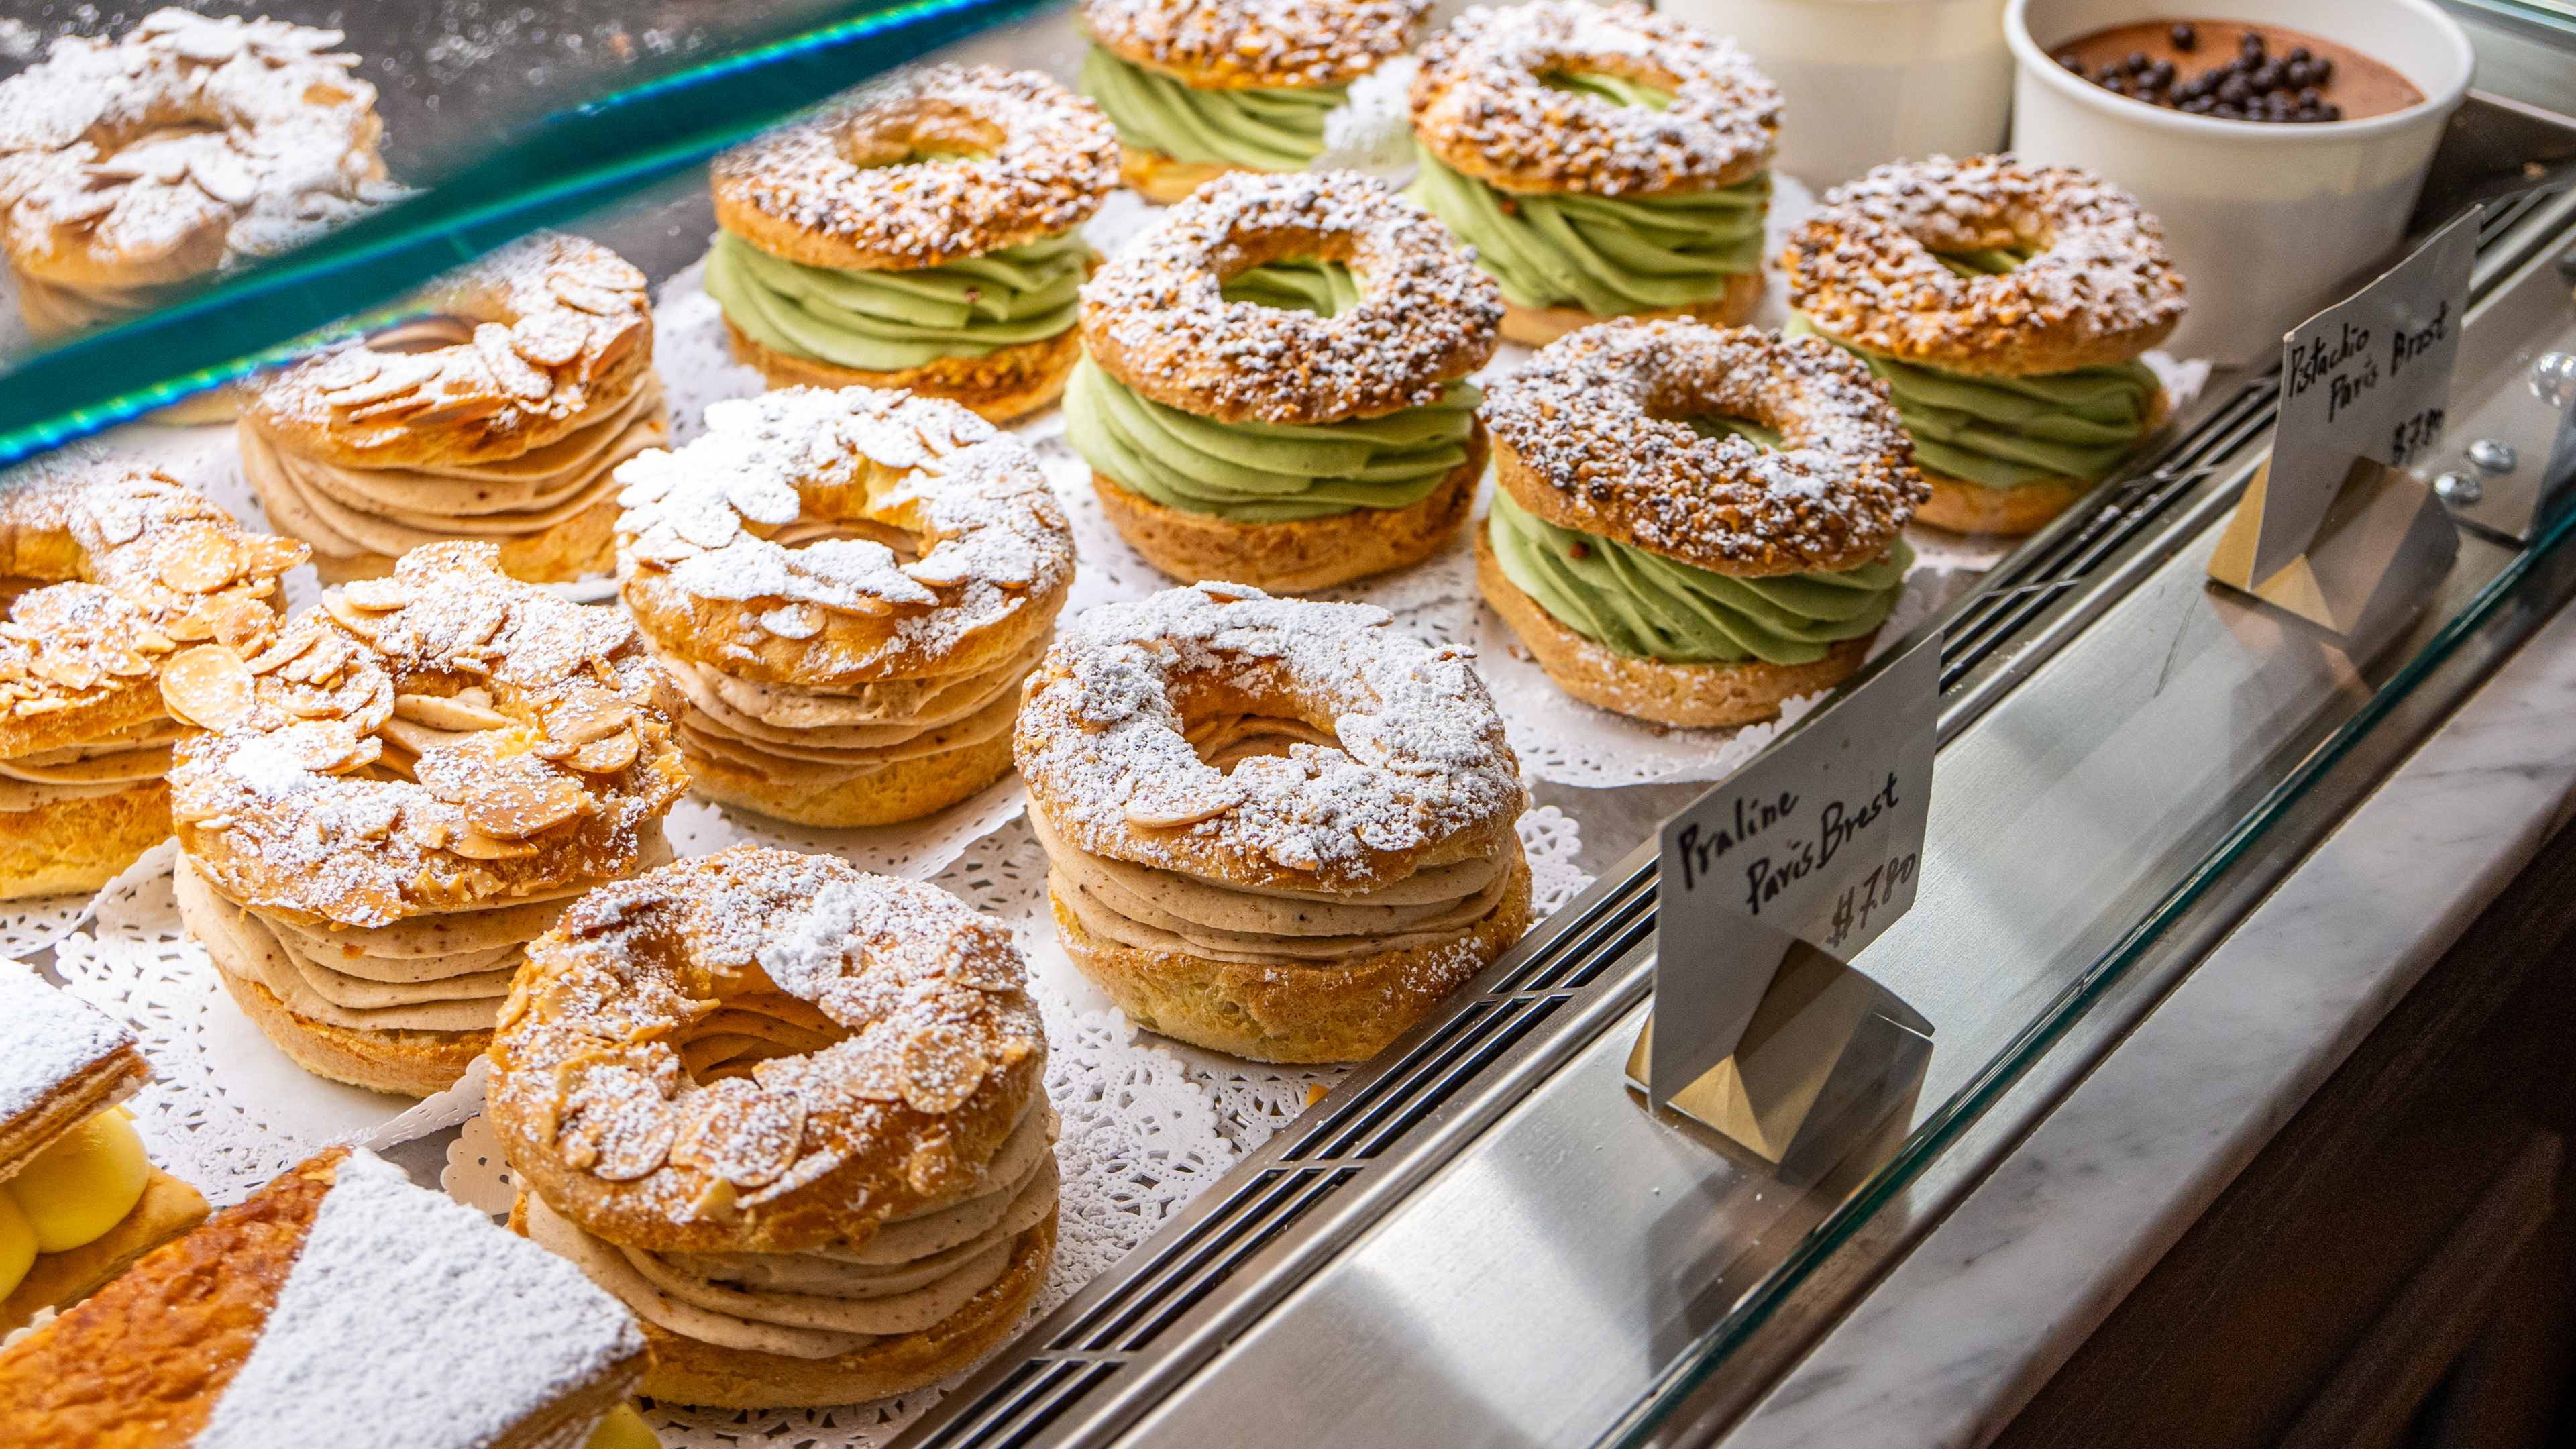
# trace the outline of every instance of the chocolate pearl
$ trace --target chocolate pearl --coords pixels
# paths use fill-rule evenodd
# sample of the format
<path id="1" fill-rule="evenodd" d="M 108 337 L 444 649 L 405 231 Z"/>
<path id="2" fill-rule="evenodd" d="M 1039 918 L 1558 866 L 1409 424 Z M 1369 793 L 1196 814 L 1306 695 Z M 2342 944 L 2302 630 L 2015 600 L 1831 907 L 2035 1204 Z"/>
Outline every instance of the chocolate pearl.
<path id="1" fill-rule="evenodd" d="M 2059 53 L 2054 59 L 2063 68 L 2080 76 L 2083 72 L 2083 62 L 2080 56 L 2071 51 Z"/>
<path id="2" fill-rule="evenodd" d="M 2217 89 L 2217 96 L 2221 102 L 2232 107 L 2240 107 L 2253 97 L 2253 89 L 2241 74 L 2228 76 Z"/>
<path id="3" fill-rule="evenodd" d="M 2342 109 L 2338 103 L 2328 102 L 2320 107 L 2320 117 L 2323 121 L 2330 122 L 2340 121 L 2343 117 Z"/>
<path id="4" fill-rule="evenodd" d="M 2177 51 L 2189 52 L 2196 48 L 2198 40 L 2197 28 L 2189 22 L 2181 22 L 2173 24 L 2169 31 L 2169 41 Z"/>
<path id="5" fill-rule="evenodd" d="M 2271 62 L 2256 68 L 2248 77 L 2248 82 L 2258 91 L 2271 91 L 2277 89 L 2283 84 L 2284 76 L 2282 67 Z"/>
<path id="6" fill-rule="evenodd" d="M 2313 85 L 2303 87 L 2297 92 L 2296 99 L 2302 108 L 2313 110 L 2323 103 L 2323 94 Z"/>
<path id="7" fill-rule="evenodd" d="M 2098 82 L 2099 87 L 2116 95 L 2128 95 L 2128 85 L 2125 79 L 2117 76 L 2112 76 Z"/>
<path id="8" fill-rule="evenodd" d="M 2296 123 L 2313 123 L 2323 120 L 2321 112 L 2315 106 L 2304 106 L 2291 118 Z"/>
<path id="9" fill-rule="evenodd" d="M 2105 63 L 2096 70 L 2094 77 L 2095 83 L 2106 85 L 2123 77 L 2123 70 L 2115 63 Z"/>
<path id="10" fill-rule="evenodd" d="M 2151 68 L 2153 61 L 2142 50 L 2132 50 L 2124 60 L 2124 68 L 2132 75 L 2142 74 Z"/>
<path id="11" fill-rule="evenodd" d="M 2319 57 L 2310 62 L 2315 84 L 2322 85 L 2331 80 L 2335 64 L 2330 57 Z"/>
<path id="12" fill-rule="evenodd" d="M 2240 38 L 2239 49 L 2242 54 L 2258 59 L 2266 54 L 2266 44 L 2263 37 L 2257 32 L 2248 30 Z"/>
<path id="13" fill-rule="evenodd" d="M 2216 109 L 2216 103 L 2207 95 L 2196 95 L 2183 102 L 2180 109 L 2192 114 L 2201 115 L 2209 115 Z"/>
<path id="14" fill-rule="evenodd" d="M 2149 70 L 2148 77 L 2150 84 L 2160 89 L 2169 88 L 2175 83 L 2177 72 L 2172 62 L 2168 60 L 2157 60 Z"/>
<path id="15" fill-rule="evenodd" d="M 2294 64 L 2305 62 L 2313 58 L 2313 53 L 2310 48 L 2304 45 L 2294 46 L 2286 57 L 2289 62 Z"/>
<path id="16" fill-rule="evenodd" d="M 2220 119 L 2237 120 L 2245 119 L 2243 112 L 2236 104 L 2220 101 L 2214 107 L 2211 114 Z"/>

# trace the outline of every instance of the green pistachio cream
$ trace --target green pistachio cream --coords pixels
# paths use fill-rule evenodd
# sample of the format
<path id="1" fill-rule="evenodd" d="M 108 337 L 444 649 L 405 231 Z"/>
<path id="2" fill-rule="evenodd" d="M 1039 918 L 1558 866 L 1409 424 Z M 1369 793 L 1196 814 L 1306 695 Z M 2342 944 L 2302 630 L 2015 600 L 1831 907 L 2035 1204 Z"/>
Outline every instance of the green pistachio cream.
<path id="1" fill-rule="evenodd" d="M 1153 401 L 1122 384 L 1086 356 L 1070 376 L 1064 400 L 1068 441 L 1095 471 L 1162 505 L 1244 523 L 1297 521 L 1367 509 L 1395 509 L 1418 503 L 1467 460 L 1479 389 L 1464 381 L 1451 382 L 1432 403 L 1370 418 L 1311 425 L 1219 422 Z M 1283 261 L 1246 271 L 1222 289 L 1228 300 L 1335 315 L 1358 301 L 1358 282 L 1345 266 L 1307 261 Z"/>
<path id="2" fill-rule="evenodd" d="M 1477 250 L 1479 263 L 1495 278 L 1508 301 L 1526 308 L 1573 306 L 1600 317 L 1686 307 L 1722 296 L 1735 276 L 1760 272 L 1770 181 L 1767 173 L 1712 191 L 1647 197 L 1508 192 L 1452 169 L 1420 147 L 1420 169 L 1410 194 Z M 1574 72 L 1549 78 L 1552 88 L 1659 111 L 1671 105 L 1670 94 L 1625 78 Z"/>
<path id="3" fill-rule="evenodd" d="M 1860 357 L 1886 383 L 1924 471 L 1991 488 L 2007 489 L 2071 478 L 2090 483 L 2105 477 L 2148 431 L 2162 383 L 2152 370 L 2137 360 L 2024 377 L 1970 376 L 1899 361 L 1820 332 L 1804 315 L 1793 314 L 1784 332 L 1818 336 Z M 2010 249 L 1940 254 L 1943 263 L 1964 276 L 2010 273 L 2025 257 Z"/>
<path id="4" fill-rule="evenodd" d="M 1324 149 L 1325 115 L 1345 102 L 1347 87 L 1195 89 L 1170 76 L 1135 64 L 1096 44 L 1087 51 L 1079 77 L 1079 89 L 1100 105 L 1124 144 L 1186 162 L 1276 172 L 1305 170 Z"/>
<path id="5" fill-rule="evenodd" d="M 1696 567 L 1608 538 L 1558 527 L 1538 518 L 1498 489 L 1487 519 L 1488 536 L 1500 567 L 1513 584 L 1565 627 L 1619 653 L 1674 664 L 1742 663 L 1805 664 L 1823 659 L 1835 643 L 1866 636 L 1885 622 L 1903 593 L 1903 578 L 1914 554 L 1900 535 L 1880 558 L 1851 570 L 1740 578 Z"/>
<path id="6" fill-rule="evenodd" d="M 1077 294 L 1093 254 L 1075 230 L 926 268 L 902 271 L 844 270 L 796 263 L 769 254 L 730 233 L 720 232 L 705 267 L 705 287 L 732 323 L 756 341 L 789 356 L 865 371 L 899 372 L 946 358 L 979 358 L 1009 346 L 1046 340 L 1064 334 L 1077 321 Z"/>

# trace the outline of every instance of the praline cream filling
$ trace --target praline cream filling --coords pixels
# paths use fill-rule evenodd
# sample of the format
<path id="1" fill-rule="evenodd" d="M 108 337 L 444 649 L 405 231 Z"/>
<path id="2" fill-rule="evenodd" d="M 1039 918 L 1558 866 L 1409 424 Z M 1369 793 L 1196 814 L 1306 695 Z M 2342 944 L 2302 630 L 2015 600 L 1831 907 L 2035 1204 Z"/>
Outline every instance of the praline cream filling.
<path id="1" fill-rule="evenodd" d="M 0 760 L 0 813 L 33 810 L 59 800 L 112 795 L 165 777 L 170 766 L 171 748 L 184 732 L 175 722 L 164 716 L 96 740 Z"/>
<path id="2" fill-rule="evenodd" d="M 491 1029 L 530 940 L 547 930 L 572 900 L 596 882 L 586 882 L 547 894 L 468 910 L 426 914 L 368 930 L 307 924 L 265 913 L 226 896 L 183 855 L 173 878 L 181 922 L 224 973 L 266 988 L 297 1016 L 329 1025 L 366 1030 L 463 1032 Z M 648 869 L 671 857 L 656 822 L 635 868 Z"/>
<path id="3" fill-rule="evenodd" d="M 644 1319 L 676 1335 L 724 1348 L 813 1360 L 838 1357 L 882 1338 L 923 1331 L 954 1315 L 1008 1271 L 1019 1236 L 1054 1217 L 1059 1181 L 1052 1146 L 1058 1123 L 1041 1098 L 1023 1115 L 976 1183 L 960 1196 L 888 1222 L 863 1244 L 798 1253 L 659 1253 L 613 1244 L 584 1230 L 532 1194 L 522 1199 L 531 1238 L 572 1261 Z"/>
<path id="4" fill-rule="evenodd" d="M 998 666 L 964 673 L 870 682 L 848 691 L 811 690 L 753 681 L 655 650 L 690 702 L 679 735 L 690 751 L 781 785 L 827 787 L 916 760 L 981 747 L 1009 732 L 1017 716 L 1020 684 L 1042 659 L 1049 639 L 1043 636 Z"/>
<path id="5" fill-rule="evenodd" d="M 486 464 L 372 468 L 336 464 L 294 453 L 247 422 L 238 430 L 245 473 L 273 520 L 329 557 L 396 556 L 425 543 L 457 538 L 501 541 L 543 533 L 614 498 L 616 465 L 668 439 L 668 421 L 659 383 L 649 371 L 632 393 L 594 405 L 563 438 L 513 458 Z"/>
<path id="6" fill-rule="evenodd" d="M 1259 888 L 1098 856 L 1070 845 L 1048 827 L 1043 810 L 1032 809 L 1028 818 L 1050 861 L 1050 889 L 1090 934 L 1125 946 L 1247 965 L 1328 966 L 1382 953 L 1435 948 L 1467 936 L 1499 908 L 1510 886 L 1517 854 L 1512 850 L 1422 870 L 1389 885 L 1363 891 L 1331 892 Z M 1187 732 L 1205 760 L 1220 769 L 1254 755 L 1282 753 L 1289 743 L 1330 744 L 1330 737 L 1298 722 L 1238 715 L 1207 720 Z"/>

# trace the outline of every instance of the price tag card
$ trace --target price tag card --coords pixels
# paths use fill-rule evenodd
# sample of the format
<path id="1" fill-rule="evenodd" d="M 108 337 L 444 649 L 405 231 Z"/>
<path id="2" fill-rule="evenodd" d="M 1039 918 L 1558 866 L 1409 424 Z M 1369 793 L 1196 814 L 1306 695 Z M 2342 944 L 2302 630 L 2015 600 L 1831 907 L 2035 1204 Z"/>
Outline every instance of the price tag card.
<path id="1" fill-rule="evenodd" d="M 2363 289 L 2291 330 L 2284 338 L 2282 386 L 2263 517 L 2251 564 L 2255 578 L 2270 578 L 2308 549 L 2355 460 L 2366 458 L 2400 468 L 2440 438 L 2468 300 L 2480 210 L 2473 207 Z"/>
<path id="2" fill-rule="evenodd" d="M 2456 529 L 2430 489 L 2401 470 L 2441 438 L 2468 300 L 2479 210 L 2472 207 L 2350 298 L 2315 315 L 2285 335 L 2281 391 L 2273 446 L 2211 557 L 2210 576 L 2352 639 L 2377 638 L 2415 611 L 2457 555 Z"/>
<path id="3" fill-rule="evenodd" d="M 1886 663 L 1853 692 L 1671 819 L 1662 830 L 1654 1023 L 1644 1077 L 1651 1100 L 1661 1106 L 1734 1053 L 1786 960 L 1800 943 L 1846 963 L 1911 907 L 1920 870 L 1935 746 L 1939 648 L 1935 632 Z"/>

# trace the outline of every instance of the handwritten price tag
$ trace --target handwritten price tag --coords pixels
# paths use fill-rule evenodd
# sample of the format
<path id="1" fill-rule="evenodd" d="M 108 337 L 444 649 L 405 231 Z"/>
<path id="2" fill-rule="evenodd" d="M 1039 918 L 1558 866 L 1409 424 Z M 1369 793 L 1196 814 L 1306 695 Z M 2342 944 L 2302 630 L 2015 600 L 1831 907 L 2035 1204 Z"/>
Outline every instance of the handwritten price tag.
<path id="1" fill-rule="evenodd" d="M 1662 830 L 1655 1021 L 1647 1078 L 1650 1094 L 1660 1104 L 1733 1053 L 1789 951 L 1802 941 L 1846 963 L 1911 908 L 1920 869 L 1935 745 L 1939 648 L 1932 635 L 1885 663 L 1863 686 L 1671 819 Z"/>
<path id="2" fill-rule="evenodd" d="M 2353 296 L 2315 315 L 2284 336 L 2281 399 L 2250 578 L 2268 580 L 2309 550 L 2359 458 L 2402 468 L 2440 440 L 2469 292 L 2479 210 L 2472 208 Z"/>

